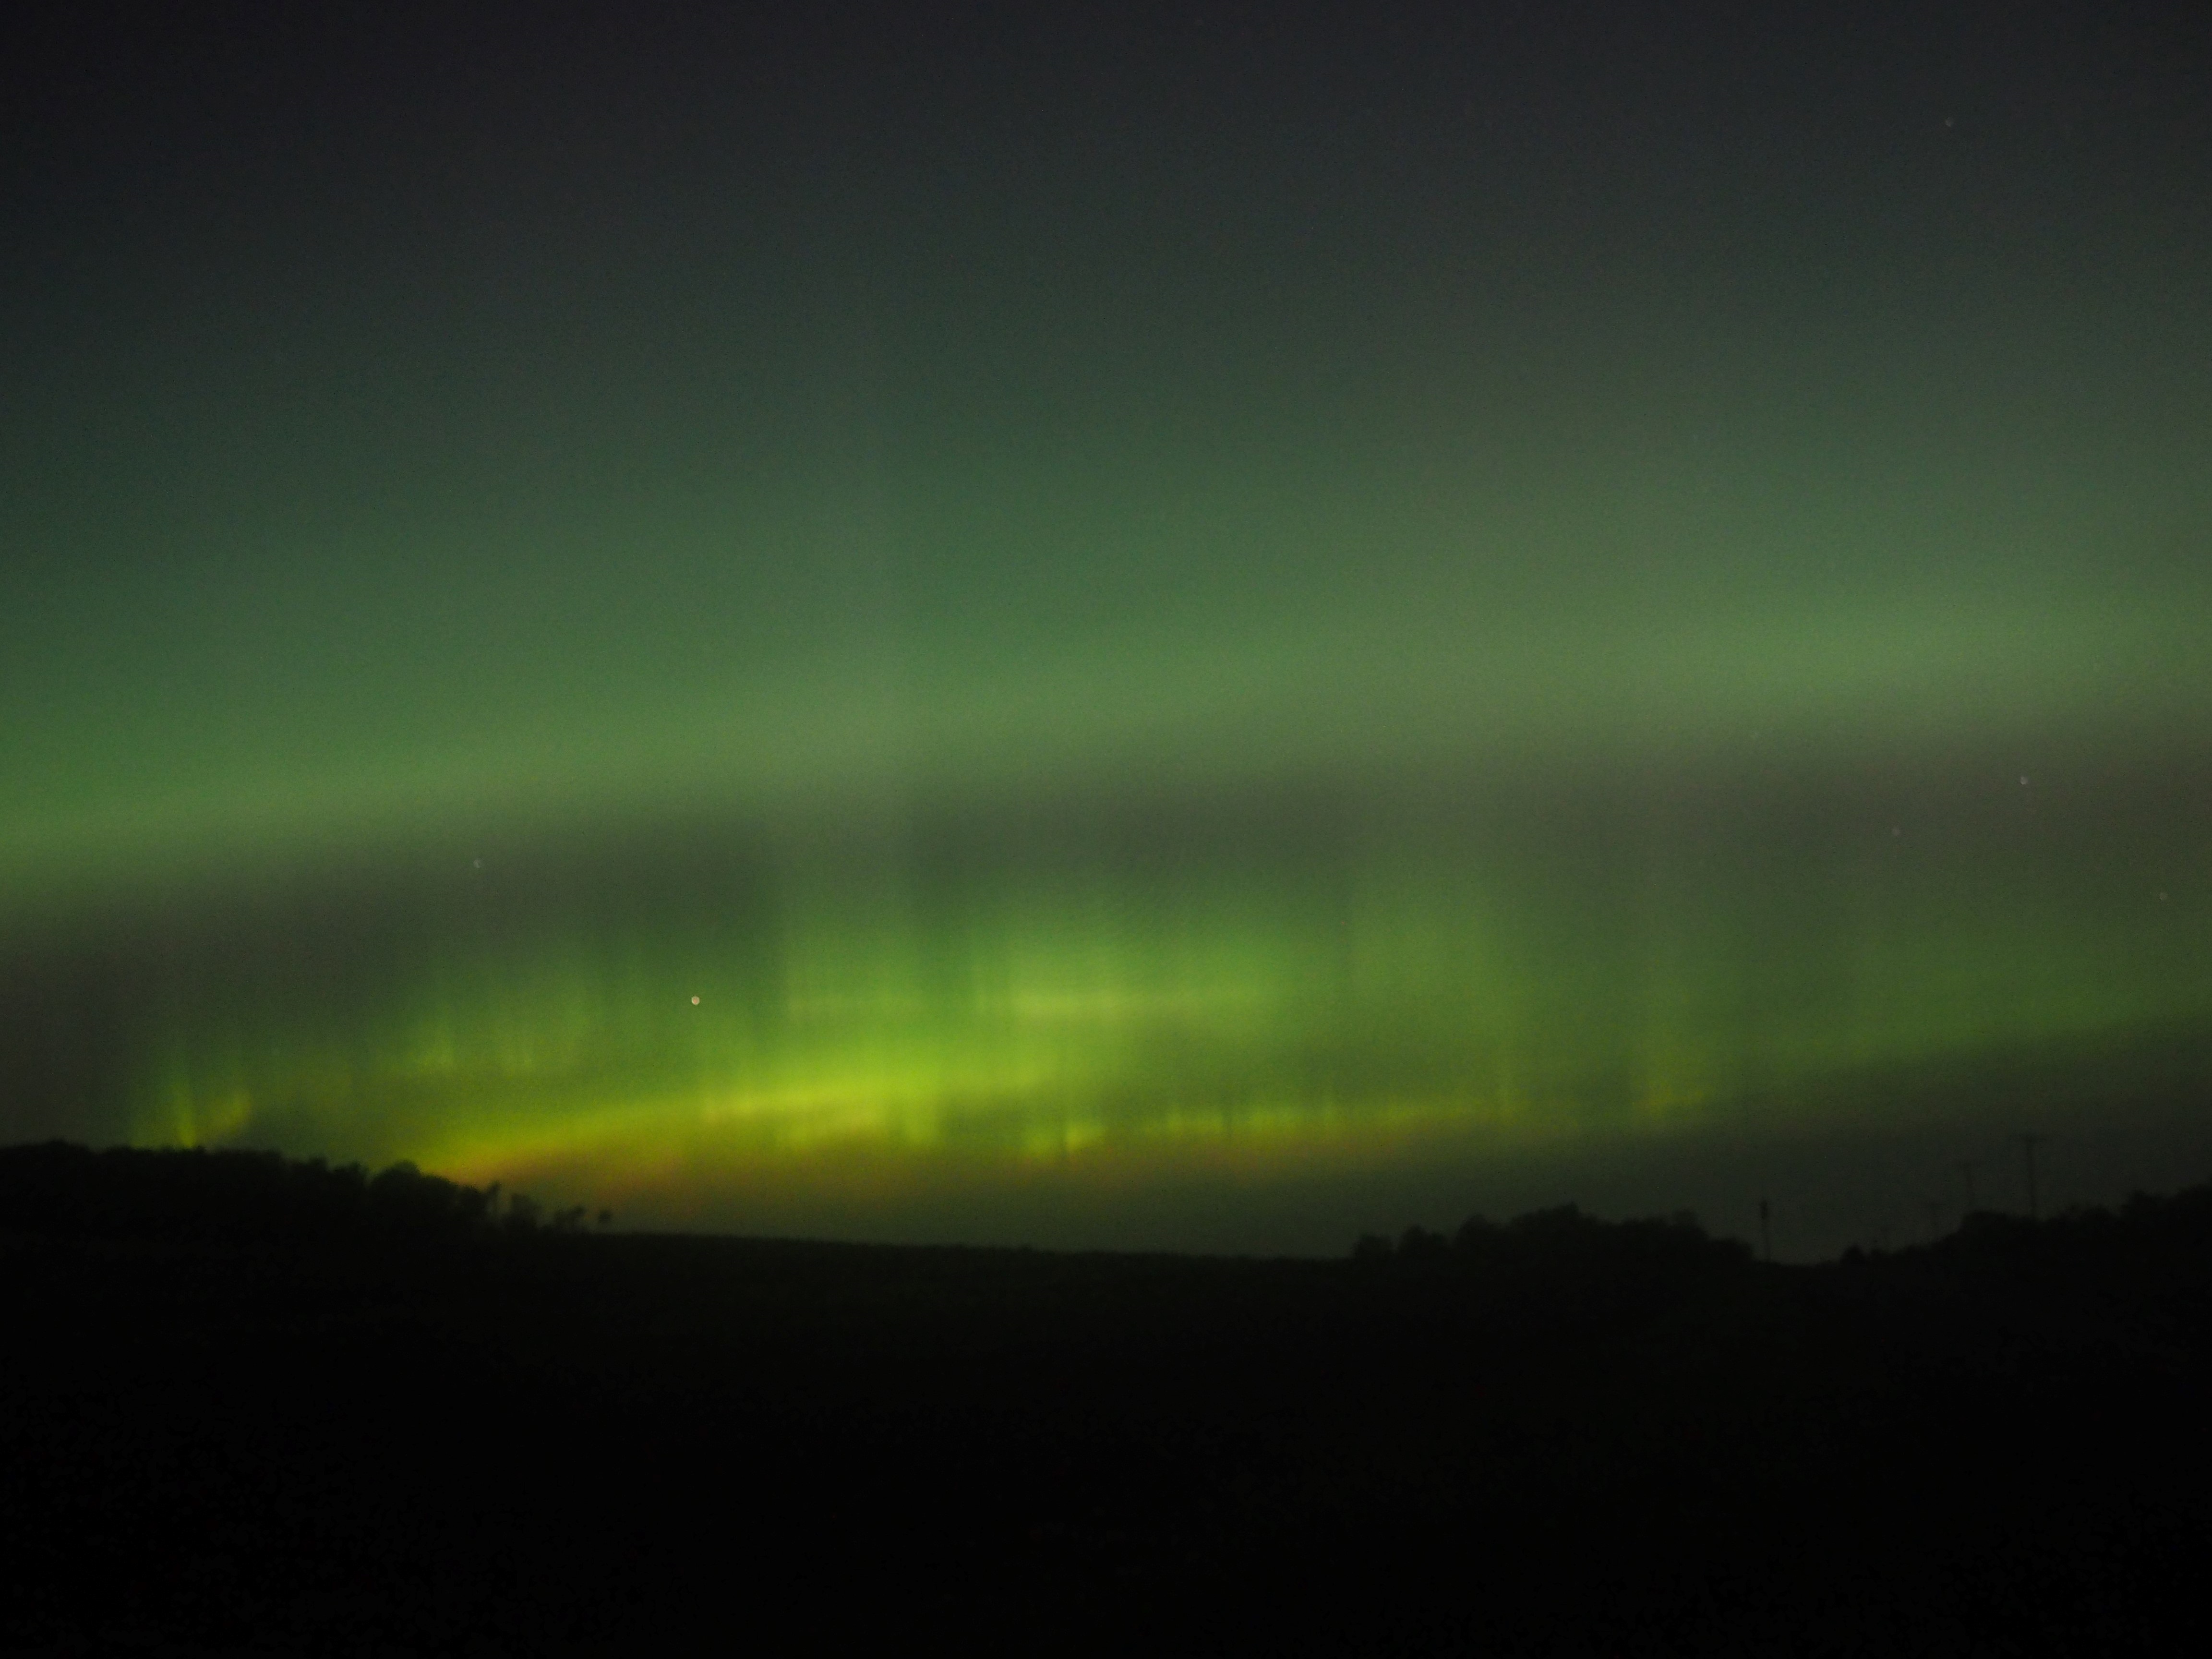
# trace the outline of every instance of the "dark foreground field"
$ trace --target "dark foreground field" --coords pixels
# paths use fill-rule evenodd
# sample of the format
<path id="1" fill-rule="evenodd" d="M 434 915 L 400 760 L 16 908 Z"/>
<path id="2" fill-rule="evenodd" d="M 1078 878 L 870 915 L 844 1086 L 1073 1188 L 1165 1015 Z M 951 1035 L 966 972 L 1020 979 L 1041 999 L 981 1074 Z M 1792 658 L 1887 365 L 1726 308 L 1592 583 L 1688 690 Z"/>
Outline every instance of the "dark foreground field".
<path id="1" fill-rule="evenodd" d="M 2212 1455 L 2197 1441 L 2212 1389 L 2212 1191 L 2034 1224 L 1980 1216 L 1940 1247 L 1814 1268 L 1768 1267 L 1680 1223 L 1606 1226 L 1563 1212 L 1330 1263 L 872 1248 L 618 1235 L 494 1222 L 475 1194 L 407 1173 L 378 1180 L 242 1155 L 94 1153 L 58 1146 L 0 1152 L 0 1650 L 522 1653 L 821 1650 L 848 1633 L 1029 1651 L 2009 1653 L 2186 1650 L 2205 1625 Z"/>

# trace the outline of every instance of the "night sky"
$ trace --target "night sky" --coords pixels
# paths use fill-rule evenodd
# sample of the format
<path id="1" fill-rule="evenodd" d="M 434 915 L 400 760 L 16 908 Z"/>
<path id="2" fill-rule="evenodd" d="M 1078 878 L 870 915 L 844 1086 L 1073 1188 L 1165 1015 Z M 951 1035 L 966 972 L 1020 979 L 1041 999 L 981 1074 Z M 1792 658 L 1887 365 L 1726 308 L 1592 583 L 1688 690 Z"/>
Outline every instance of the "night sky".
<path id="1" fill-rule="evenodd" d="M 1925 1237 L 1964 1204 L 2024 1205 L 2018 1133 L 2040 1133 L 2045 1207 L 2212 1175 L 2212 12 L 1936 2 L 1893 6 L 1402 6 L 620 8 L 9 8 L 0 43 L 0 1137 L 251 1146 L 423 1168 L 616 1208 L 627 1223 L 848 1237 L 1337 1252 L 1357 1233 L 1573 1200 L 1609 1213 L 1686 1209 L 1743 1235 L 1767 1197 L 1782 1255 Z"/>

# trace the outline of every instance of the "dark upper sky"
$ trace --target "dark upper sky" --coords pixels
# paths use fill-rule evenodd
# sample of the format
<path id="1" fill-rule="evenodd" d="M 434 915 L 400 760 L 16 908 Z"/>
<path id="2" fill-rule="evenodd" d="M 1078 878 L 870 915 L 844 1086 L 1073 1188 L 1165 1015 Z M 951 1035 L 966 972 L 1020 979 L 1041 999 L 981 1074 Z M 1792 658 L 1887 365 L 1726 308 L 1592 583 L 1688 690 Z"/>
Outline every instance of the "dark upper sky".
<path id="1" fill-rule="evenodd" d="M 1223 8 L 63 8 L 0 23 L 0 913 L 7 973 L 48 1011 L 14 1036 L 21 1124 L 582 1174 L 728 1224 L 1021 1232 L 972 1194 L 1051 1153 L 1125 1237 L 1180 1237 L 1147 1196 L 1265 1143 L 1267 1170 L 1480 1170 L 1478 1133 L 1634 1147 L 1661 1116 L 1685 1168 L 1719 1109 L 1831 1123 L 1864 1067 L 1992 1066 L 2051 1042 L 2127 1052 L 2212 1010 L 2203 945 L 2208 685 L 2198 660 L 2212 599 L 2212 19 L 2184 7 L 1322 7 Z M 672 1037 L 656 1010 L 718 971 L 743 1015 Z M 465 928 L 439 883 L 523 871 Z M 807 1173 L 823 1143 L 898 1174 Z M 288 959 L 377 964 L 303 982 Z"/>

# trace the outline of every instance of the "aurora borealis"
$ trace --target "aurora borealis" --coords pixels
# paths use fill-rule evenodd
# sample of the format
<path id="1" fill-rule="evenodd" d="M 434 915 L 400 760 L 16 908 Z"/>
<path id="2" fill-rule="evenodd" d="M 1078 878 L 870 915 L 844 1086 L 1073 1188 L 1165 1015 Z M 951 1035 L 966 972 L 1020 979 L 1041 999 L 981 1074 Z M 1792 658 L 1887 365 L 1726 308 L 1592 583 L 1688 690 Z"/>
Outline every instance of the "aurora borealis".
<path id="1" fill-rule="evenodd" d="M 892 1237 L 1336 1250 L 1358 1224 L 1448 1224 L 1480 1202 L 1695 1203 L 1733 1229 L 1770 1188 L 1811 1249 L 1913 1220 L 1954 1164 L 2055 1126 L 2054 1192 L 2198 1177 L 2212 1007 L 2212 60 L 2202 26 L 2139 11 L 1935 6 L 1883 15 L 1408 9 L 1387 25 L 1325 7 L 1085 15 L 829 9 L 803 23 L 574 9 L 281 27 L 274 12 L 14 27 L 0 296 L 0 1133 L 281 1146 L 592 1198 L 641 1223 Z"/>

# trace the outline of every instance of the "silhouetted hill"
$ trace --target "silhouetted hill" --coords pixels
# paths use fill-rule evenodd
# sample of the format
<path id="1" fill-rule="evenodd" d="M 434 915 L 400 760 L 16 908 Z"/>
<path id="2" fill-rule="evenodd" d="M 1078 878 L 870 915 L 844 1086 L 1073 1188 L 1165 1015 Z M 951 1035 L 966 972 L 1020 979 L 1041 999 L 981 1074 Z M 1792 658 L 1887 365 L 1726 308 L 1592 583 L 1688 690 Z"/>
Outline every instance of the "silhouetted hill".
<path id="1" fill-rule="evenodd" d="M 534 1200 L 512 1194 L 502 1209 L 498 1186 L 484 1191 L 423 1173 L 404 1161 L 373 1174 L 356 1164 L 331 1167 L 322 1160 L 291 1161 L 275 1152 L 235 1150 L 112 1148 L 98 1152 L 65 1142 L 0 1148 L 0 1229 L 56 1237 L 239 1244 L 327 1244 L 344 1242 L 389 1248 L 469 1239 L 495 1230 L 526 1234 L 546 1224 L 563 1231 L 582 1224 L 580 1207 L 544 1218 Z"/>
<path id="2" fill-rule="evenodd" d="M 0 1384 L 0 1648 L 477 1653 L 667 1650 L 709 1633 L 781 1651 L 850 1635 L 951 1637 L 970 1650 L 2022 1653 L 2179 1648 L 2203 1620 L 2197 1584 L 2212 1514 L 2197 1421 L 2212 1365 L 2212 1194 L 2203 1189 L 2036 1224 L 1980 1216 L 1942 1245 L 1804 1268 L 1771 1267 L 1682 1219 L 1609 1223 L 1563 1209 L 1316 1262 L 870 1247 L 494 1226 L 489 1198 L 413 1173 L 372 1177 L 258 1155 L 113 1154 L 52 1146 L 0 1152 L 0 1316 L 10 1359 Z"/>

